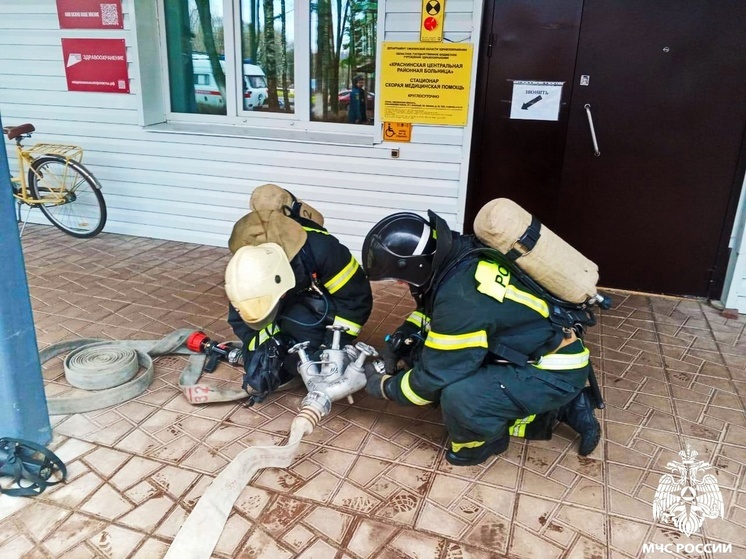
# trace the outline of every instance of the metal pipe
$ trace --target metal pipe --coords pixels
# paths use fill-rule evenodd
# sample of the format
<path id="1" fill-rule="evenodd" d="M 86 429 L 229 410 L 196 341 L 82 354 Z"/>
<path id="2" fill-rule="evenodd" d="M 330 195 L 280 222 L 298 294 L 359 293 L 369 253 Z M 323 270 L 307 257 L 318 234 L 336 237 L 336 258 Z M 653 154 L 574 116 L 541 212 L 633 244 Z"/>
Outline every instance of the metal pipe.
<path id="1" fill-rule="evenodd" d="M 52 435 L 46 400 L 23 255 L 14 205 L 6 149 L 1 149 L 0 154 L 0 238 L 4 239 L 0 245 L 0 260 L 2 267 L 0 298 L 0 423 L 4 436 L 31 441 L 44 446 L 51 441 Z"/>

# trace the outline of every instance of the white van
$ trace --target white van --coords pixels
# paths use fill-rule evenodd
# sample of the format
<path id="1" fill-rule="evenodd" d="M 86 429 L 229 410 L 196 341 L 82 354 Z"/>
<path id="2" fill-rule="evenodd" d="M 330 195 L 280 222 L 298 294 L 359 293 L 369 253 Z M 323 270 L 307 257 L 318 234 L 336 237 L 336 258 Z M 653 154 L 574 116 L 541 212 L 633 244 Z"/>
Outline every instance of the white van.
<path id="1" fill-rule="evenodd" d="M 204 105 L 211 108 L 219 108 L 224 107 L 225 102 L 217 86 L 208 57 L 205 55 L 193 55 L 193 72 L 194 76 L 193 80 L 194 84 L 195 98 L 198 105 Z"/>
<path id="2" fill-rule="evenodd" d="M 258 65 L 248 64 L 243 64 L 244 100 L 244 109 L 249 110 L 263 106 L 266 102 L 268 95 L 268 90 L 266 76 L 264 72 Z"/>
<path id="3" fill-rule="evenodd" d="M 207 55 L 195 54 L 193 58 L 193 65 L 195 96 L 197 103 L 212 107 L 219 108 L 224 106 L 225 102 L 220 93 Z M 243 81 L 244 85 L 243 98 L 243 110 L 252 110 L 263 106 L 266 102 L 268 94 L 266 76 L 264 72 L 259 66 L 251 64 L 243 64 Z M 225 62 L 220 60 L 221 65 L 225 70 Z"/>

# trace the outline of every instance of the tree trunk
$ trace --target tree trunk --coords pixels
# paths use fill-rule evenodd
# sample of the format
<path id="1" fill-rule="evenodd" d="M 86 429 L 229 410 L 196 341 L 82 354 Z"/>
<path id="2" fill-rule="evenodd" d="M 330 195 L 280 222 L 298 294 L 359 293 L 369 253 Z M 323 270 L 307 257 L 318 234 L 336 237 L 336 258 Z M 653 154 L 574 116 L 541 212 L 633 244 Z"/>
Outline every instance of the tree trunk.
<path id="1" fill-rule="evenodd" d="M 258 64 L 259 25 L 258 16 L 258 6 L 259 0 L 250 0 L 250 5 L 251 21 L 249 27 L 249 47 L 248 56 L 253 64 Z"/>
<path id="2" fill-rule="evenodd" d="M 204 40 L 206 50 L 210 63 L 213 75 L 223 100 L 226 101 L 225 74 L 221 65 L 214 38 L 209 0 L 196 0 L 196 4 L 199 15 L 200 25 Z"/>
<path id="3" fill-rule="evenodd" d="M 287 55 L 286 20 L 287 16 L 286 11 L 286 5 L 285 0 L 281 0 L 281 38 L 282 72 L 282 78 L 283 106 L 285 112 L 290 112 L 290 107 L 288 87 L 288 68 Z"/>
<path id="4" fill-rule="evenodd" d="M 268 83 L 268 102 L 270 110 L 278 111 L 279 107 L 279 103 L 277 95 L 277 70 L 276 51 L 274 31 L 274 11 L 273 0 L 264 0 L 263 5 L 265 28 L 264 26 L 265 71 Z"/>

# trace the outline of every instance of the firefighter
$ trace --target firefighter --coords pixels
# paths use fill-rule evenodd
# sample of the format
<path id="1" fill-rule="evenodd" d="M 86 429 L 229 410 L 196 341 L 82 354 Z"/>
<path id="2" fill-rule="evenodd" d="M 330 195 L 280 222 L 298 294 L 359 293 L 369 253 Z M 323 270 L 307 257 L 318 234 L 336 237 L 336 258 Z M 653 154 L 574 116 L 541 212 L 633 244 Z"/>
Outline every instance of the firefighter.
<path id="1" fill-rule="evenodd" d="M 362 250 L 363 264 L 370 281 L 392 279 L 408 283 L 418 308 L 388 342 L 395 358 L 404 356 L 410 365 L 400 370 L 387 368 L 388 374 L 370 375 L 366 389 L 372 395 L 406 405 L 439 405 L 450 439 L 445 458 L 453 465 L 476 465 L 507 449 L 510 435 L 536 439 L 549 438 L 554 419 L 563 421 L 581 435 L 579 453 L 585 456 L 594 450 L 600 438 L 600 429 L 588 391 L 584 387 L 590 370 L 589 351 L 573 331 L 564 332 L 550 321 L 546 302 L 532 294 L 505 266 L 466 252 L 476 247 L 472 237 L 452 232 L 442 218 L 429 211 L 429 221 L 414 213 L 397 213 L 381 220 L 366 236 Z"/>
<path id="2" fill-rule="evenodd" d="M 228 246 L 233 254 L 225 273 L 225 290 L 230 301 L 228 321 L 234 332 L 243 343 L 244 387 L 250 394 L 251 402 L 260 401 L 278 387 L 292 379 L 296 372 L 297 354 L 288 355 L 287 350 L 298 342 L 309 341 L 308 354 L 319 353 L 322 348 L 331 346 L 333 331 L 326 326 L 332 325 L 346 327 L 341 337 L 342 345 L 352 343 L 369 317 L 372 307 L 372 292 L 365 273 L 348 249 L 323 227 L 307 219 L 290 217 L 280 210 L 252 211 L 235 224 Z"/>
<path id="3" fill-rule="evenodd" d="M 352 88 L 349 95 L 348 112 L 348 122 L 355 124 L 368 124 L 368 119 L 366 110 L 367 106 L 367 94 L 363 87 L 364 85 L 364 77 L 360 75 L 355 77 L 352 83 Z"/>

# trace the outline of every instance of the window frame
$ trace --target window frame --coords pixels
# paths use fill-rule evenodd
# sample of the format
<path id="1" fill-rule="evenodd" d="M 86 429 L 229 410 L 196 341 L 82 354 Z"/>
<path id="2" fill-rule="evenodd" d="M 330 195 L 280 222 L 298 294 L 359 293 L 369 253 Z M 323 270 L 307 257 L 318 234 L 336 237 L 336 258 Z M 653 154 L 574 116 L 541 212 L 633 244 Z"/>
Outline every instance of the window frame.
<path id="1" fill-rule="evenodd" d="M 165 132 L 171 122 L 183 132 L 185 125 L 213 125 L 215 131 L 241 127 L 240 131 L 236 130 L 238 136 L 263 136 L 261 129 L 273 128 L 276 132 L 268 135 L 274 138 L 283 137 L 281 130 L 291 131 L 287 139 L 306 138 L 310 141 L 324 141 L 327 133 L 329 143 L 373 144 L 381 142 L 380 122 L 377 93 L 373 126 L 368 126 L 311 120 L 310 76 L 311 72 L 311 19 L 310 0 L 294 0 L 293 14 L 294 36 L 294 73 L 292 82 L 295 86 L 294 113 L 278 113 L 244 110 L 242 98 L 237 95 L 239 82 L 243 92 L 243 60 L 235 55 L 241 50 L 241 0 L 222 0 L 223 9 L 226 85 L 226 115 L 172 112 L 171 107 L 165 17 L 165 3 L 169 0 L 157 0 L 160 55 L 163 99 L 166 124 L 154 127 Z M 385 0 L 379 0 L 377 12 L 376 87 L 379 82 L 379 67 L 385 9 Z M 301 95 L 296 84 L 307 84 Z"/>

